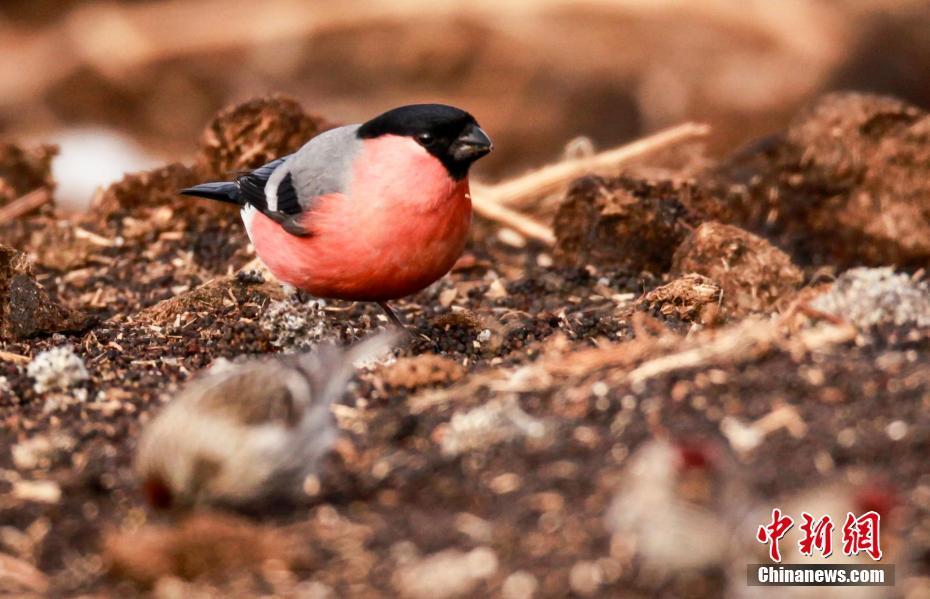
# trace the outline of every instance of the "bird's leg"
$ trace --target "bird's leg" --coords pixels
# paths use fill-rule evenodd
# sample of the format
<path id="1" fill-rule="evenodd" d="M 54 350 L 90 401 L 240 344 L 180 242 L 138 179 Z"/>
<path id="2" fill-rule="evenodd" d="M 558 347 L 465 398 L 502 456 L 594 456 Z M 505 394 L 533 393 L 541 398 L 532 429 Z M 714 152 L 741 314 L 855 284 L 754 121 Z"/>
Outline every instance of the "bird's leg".
<path id="1" fill-rule="evenodd" d="M 432 342 L 429 336 L 421 332 L 417 333 L 405 326 L 386 302 L 377 302 L 396 327 L 411 337 L 418 336 L 431 344 Z"/>
<path id="2" fill-rule="evenodd" d="M 383 310 L 389 318 L 398 328 L 402 330 L 407 330 L 403 324 L 394 312 L 386 302 L 379 301 L 378 304 Z"/>

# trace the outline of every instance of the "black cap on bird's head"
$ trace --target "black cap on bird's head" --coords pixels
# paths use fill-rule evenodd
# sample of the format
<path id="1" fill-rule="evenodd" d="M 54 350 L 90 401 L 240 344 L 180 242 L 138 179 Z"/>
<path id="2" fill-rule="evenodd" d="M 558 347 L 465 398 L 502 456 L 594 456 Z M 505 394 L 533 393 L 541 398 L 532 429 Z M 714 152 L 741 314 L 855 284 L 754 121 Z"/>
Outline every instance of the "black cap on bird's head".
<path id="1" fill-rule="evenodd" d="M 412 138 L 443 164 L 454 179 L 461 179 L 466 175 L 471 164 L 491 151 L 493 147 L 491 140 L 479 126 L 472 115 L 455 107 L 439 104 L 417 104 L 399 107 L 384 113 L 361 125 L 358 131 L 359 138 L 370 139 L 386 135 L 398 135 Z"/>

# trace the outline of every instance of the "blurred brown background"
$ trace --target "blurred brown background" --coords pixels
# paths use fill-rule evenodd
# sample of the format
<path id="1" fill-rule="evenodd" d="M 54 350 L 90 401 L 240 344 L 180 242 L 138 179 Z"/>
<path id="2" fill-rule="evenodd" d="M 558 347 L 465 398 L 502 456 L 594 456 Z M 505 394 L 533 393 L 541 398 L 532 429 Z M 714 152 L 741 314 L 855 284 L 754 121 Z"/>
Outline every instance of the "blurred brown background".
<path id="1" fill-rule="evenodd" d="M 201 129 L 219 107 L 271 91 L 292 94 L 309 110 L 336 121 L 358 121 L 393 106 L 416 101 L 444 101 L 470 109 L 493 135 L 499 151 L 481 165 L 480 174 L 489 179 L 559 157 L 568 141 L 582 134 L 602 148 L 690 118 L 712 123 L 711 150 L 729 150 L 748 139 L 781 127 L 800 104 L 828 89 L 855 89 L 889 93 L 930 108 L 930 4 L 924 0 L 490 0 L 454 1 L 378 0 L 345 2 L 185 0 L 106 2 L 99 0 L 5 0 L 0 11 L 0 136 L 24 142 L 59 141 L 66 130 L 107 128 L 141 143 L 140 161 L 184 160 L 193 153 Z M 93 152 L 84 133 L 62 153 L 100 156 L 74 168 L 87 171 L 110 159 Z M 117 144 L 116 154 L 132 153 Z"/>

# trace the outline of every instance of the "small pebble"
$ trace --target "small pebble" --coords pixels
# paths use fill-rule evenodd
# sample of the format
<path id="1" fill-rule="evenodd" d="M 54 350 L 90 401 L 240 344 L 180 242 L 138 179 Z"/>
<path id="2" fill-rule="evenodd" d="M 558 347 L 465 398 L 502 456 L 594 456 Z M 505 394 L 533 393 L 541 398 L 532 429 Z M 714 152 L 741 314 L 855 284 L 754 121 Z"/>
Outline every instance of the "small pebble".
<path id="1" fill-rule="evenodd" d="M 504 582 L 502 588 L 502 599 L 531 599 L 537 592 L 539 585 L 537 579 L 530 573 L 523 571 L 517 571 L 507 577 Z"/>

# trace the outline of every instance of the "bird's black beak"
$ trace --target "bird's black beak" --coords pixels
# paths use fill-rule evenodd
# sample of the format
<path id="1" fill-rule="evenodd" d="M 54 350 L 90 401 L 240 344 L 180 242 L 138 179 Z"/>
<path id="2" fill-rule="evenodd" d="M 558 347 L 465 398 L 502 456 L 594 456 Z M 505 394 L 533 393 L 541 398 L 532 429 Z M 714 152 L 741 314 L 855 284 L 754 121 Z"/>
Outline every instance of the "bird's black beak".
<path id="1" fill-rule="evenodd" d="M 491 140 L 483 130 L 475 124 L 470 124 L 453 143 L 450 148 L 450 152 L 454 160 L 461 162 L 472 162 L 482 157 L 487 154 L 494 148 Z"/>

